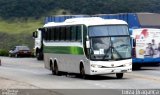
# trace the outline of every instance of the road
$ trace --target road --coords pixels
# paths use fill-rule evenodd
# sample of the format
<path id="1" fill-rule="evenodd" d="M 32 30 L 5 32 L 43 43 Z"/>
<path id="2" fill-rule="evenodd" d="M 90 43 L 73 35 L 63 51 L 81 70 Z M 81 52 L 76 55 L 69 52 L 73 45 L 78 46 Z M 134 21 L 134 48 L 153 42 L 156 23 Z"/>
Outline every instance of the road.
<path id="1" fill-rule="evenodd" d="M 133 71 L 132 73 L 127 73 L 125 74 L 123 79 L 116 79 L 115 75 L 95 76 L 90 77 L 86 80 L 75 77 L 75 75 L 70 75 L 66 76 L 64 75 L 60 76 L 52 75 L 50 71 L 44 68 L 44 64 L 43 61 L 38 61 L 34 58 L 14 58 L 4 57 L 0 57 L 2 64 L 0 67 L 0 89 L 7 89 L 5 88 L 12 89 L 160 89 L 160 67 L 143 67 L 142 70 Z"/>

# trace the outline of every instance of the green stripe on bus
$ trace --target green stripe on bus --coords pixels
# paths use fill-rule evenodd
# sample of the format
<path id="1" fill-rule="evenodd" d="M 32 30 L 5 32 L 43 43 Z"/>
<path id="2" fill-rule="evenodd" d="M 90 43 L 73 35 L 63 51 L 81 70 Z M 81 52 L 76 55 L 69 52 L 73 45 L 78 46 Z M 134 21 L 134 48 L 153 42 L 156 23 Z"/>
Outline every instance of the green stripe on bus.
<path id="1" fill-rule="evenodd" d="M 67 47 L 68 46 L 44 46 L 44 53 L 49 53 L 62 54 L 70 54 L 81 55 L 85 54 L 83 52 L 83 48 L 79 47 L 75 47 L 71 46 Z"/>

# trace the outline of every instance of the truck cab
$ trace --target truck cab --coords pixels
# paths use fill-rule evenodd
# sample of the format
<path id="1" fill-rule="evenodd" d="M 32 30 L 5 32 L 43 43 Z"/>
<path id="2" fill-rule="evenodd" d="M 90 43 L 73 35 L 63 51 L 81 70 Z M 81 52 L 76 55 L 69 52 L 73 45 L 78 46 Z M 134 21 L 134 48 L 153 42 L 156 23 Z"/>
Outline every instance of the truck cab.
<path id="1" fill-rule="evenodd" d="M 42 32 L 43 30 L 44 29 L 40 28 L 38 29 L 34 32 L 33 33 L 33 37 L 35 40 L 34 46 L 34 50 L 35 52 L 34 53 L 37 58 L 37 60 L 43 60 L 43 33 Z"/>

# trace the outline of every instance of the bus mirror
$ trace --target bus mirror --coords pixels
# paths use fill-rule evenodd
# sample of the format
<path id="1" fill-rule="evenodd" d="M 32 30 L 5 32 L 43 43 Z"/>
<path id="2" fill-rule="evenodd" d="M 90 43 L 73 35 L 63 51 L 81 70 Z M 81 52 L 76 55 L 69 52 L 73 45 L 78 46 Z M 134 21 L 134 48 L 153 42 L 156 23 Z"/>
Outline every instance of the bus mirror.
<path id="1" fill-rule="evenodd" d="M 35 38 L 37 38 L 36 32 L 33 32 L 33 33 L 32 37 Z"/>
<path id="2" fill-rule="evenodd" d="M 86 41 L 86 48 L 90 48 L 90 41 Z"/>

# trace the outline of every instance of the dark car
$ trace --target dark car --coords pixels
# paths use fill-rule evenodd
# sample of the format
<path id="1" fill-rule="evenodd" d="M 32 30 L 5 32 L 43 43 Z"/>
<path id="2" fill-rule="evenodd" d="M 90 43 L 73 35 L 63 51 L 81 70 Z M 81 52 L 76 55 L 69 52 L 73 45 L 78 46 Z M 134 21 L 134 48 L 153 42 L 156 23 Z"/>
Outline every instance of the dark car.
<path id="1" fill-rule="evenodd" d="M 9 55 L 10 57 L 14 56 L 16 57 L 29 56 L 27 57 L 31 56 L 31 51 L 28 46 L 15 46 L 14 48 L 9 51 Z"/>

